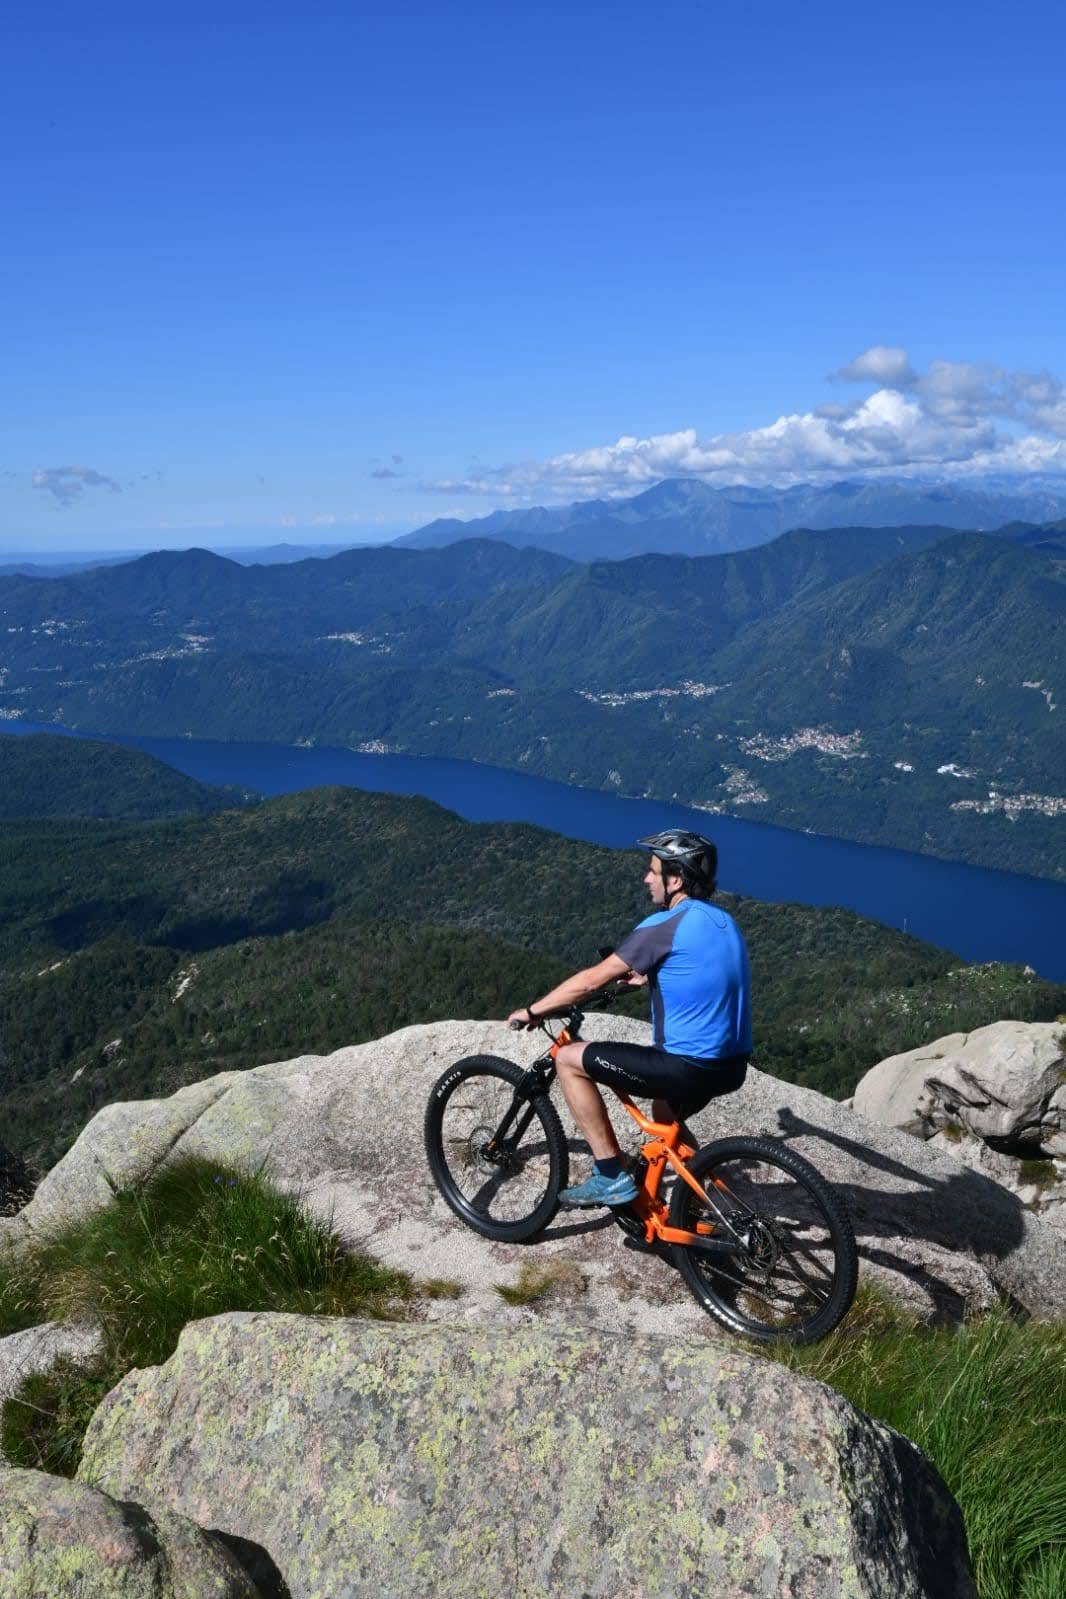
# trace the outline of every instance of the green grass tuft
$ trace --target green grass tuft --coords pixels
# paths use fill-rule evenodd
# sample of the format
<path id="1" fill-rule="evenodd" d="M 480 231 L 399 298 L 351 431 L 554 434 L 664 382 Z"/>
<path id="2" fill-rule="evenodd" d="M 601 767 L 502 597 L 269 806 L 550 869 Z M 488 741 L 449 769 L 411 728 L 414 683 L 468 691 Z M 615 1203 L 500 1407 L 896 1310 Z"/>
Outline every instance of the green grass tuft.
<path id="1" fill-rule="evenodd" d="M 454 1300 L 460 1297 L 464 1292 L 462 1284 L 452 1280 L 443 1278 L 430 1278 L 422 1281 L 417 1285 L 420 1293 L 425 1297 L 431 1300 Z"/>
<path id="2" fill-rule="evenodd" d="M 906 1435 L 929 1456 L 962 1508 L 980 1599 L 1060 1599 L 1066 1592 L 1066 1475 L 1062 1463 L 1062 1435 L 1066 1420 L 1066 1324 L 1017 1324 L 1004 1309 L 975 1319 L 958 1328 L 928 1328 L 899 1313 L 875 1291 L 864 1288 L 845 1324 L 821 1344 L 804 1349 L 774 1351 L 776 1358 L 835 1387 L 861 1409 Z"/>
<path id="3" fill-rule="evenodd" d="M 569 1261 L 549 1261 L 543 1264 L 524 1263 L 520 1269 L 517 1284 L 497 1284 L 494 1291 L 508 1304 L 517 1306 L 536 1303 L 550 1299 L 569 1299 L 587 1290 L 587 1279 L 576 1265 Z"/>
<path id="4" fill-rule="evenodd" d="M 345 1251 L 329 1226 L 307 1215 L 298 1200 L 274 1189 L 261 1170 L 247 1174 L 195 1157 L 172 1163 L 136 1190 L 116 1192 L 109 1206 L 37 1243 L 31 1252 L 0 1263 L 0 1333 L 50 1320 L 91 1323 L 100 1329 L 103 1354 L 89 1371 L 63 1363 L 48 1375 L 32 1378 L 5 1404 L 0 1421 L 0 1441 L 12 1462 L 67 1474 L 76 1469 L 83 1429 L 100 1398 L 131 1368 L 160 1364 L 172 1354 L 186 1322 L 231 1311 L 264 1310 L 315 1315 L 357 1315 L 392 1319 L 407 1313 L 416 1292 L 409 1276 Z"/>
<path id="5" fill-rule="evenodd" d="M 1023 1184 L 1032 1184 L 1042 1188 L 1052 1186 L 1058 1181 L 1058 1174 L 1054 1161 L 1050 1159 L 1040 1158 L 1026 1158 L 1021 1161 L 1018 1170 L 1019 1181 Z"/>
<path id="6" fill-rule="evenodd" d="M 49 1319 L 41 1299 L 40 1284 L 36 1272 L 9 1246 L 0 1248 L 0 1337 L 4 1337 L 37 1325 Z"/>
<path id="7" fill-rule="evenodd" d="M 48 1372 L 28 1376 L 0 1410 L 0 1445 L 7 1460 L 13 1464 L 61 1476 L 74 1477 L 79 1466 L 84 1436 L 95 1409 L 125 1373 L 119 1367 L 120 1363 L 102 1358 L 85 1367 L 63 1356 Z"/>

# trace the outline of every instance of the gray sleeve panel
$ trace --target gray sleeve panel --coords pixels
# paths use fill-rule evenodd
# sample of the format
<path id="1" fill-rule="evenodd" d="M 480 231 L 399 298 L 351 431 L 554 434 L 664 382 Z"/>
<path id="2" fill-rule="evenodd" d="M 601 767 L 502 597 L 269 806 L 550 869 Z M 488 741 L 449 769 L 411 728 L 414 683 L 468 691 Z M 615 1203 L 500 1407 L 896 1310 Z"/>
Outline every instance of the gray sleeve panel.
<path id="1" fill-rule="evenodd" d="M 642 975 L 647 974 L 670 953 L 681 918 L 680 914 L 651 926 L 637 926 L 616 948 L 614 953 L 626 962 L 632 970 Z"/>

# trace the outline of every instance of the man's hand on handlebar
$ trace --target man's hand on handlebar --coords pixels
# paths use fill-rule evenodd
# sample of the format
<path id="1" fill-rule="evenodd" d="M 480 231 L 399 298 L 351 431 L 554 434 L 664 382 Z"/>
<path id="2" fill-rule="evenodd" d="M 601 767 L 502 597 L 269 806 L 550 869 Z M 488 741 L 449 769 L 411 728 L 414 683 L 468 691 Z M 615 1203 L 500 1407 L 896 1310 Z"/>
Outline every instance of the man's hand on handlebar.
<path id="1" fill-rule="evenodd" d="M 531 1029 L 539 1026 L 540 1018 L 532 1018 L 528 1007 L 521 1007 L 507 1016 L 507 1023 L 512 1030 L 518 1031 Z"/>
<path id="2" fill-rule="evenodd" d="M 609 1001 L 611 997 L 620 995 L 628 989 L 642 986 L 647 983 L 647 977 L 629 970 L 612 975 L 610 979 L 599 987 L 587 990 L 570 1004 L 561 1004 L 548 1009 L 540 1002 L 535 1015 L 531 1006 L 524 1006 L 511 1012 L 507 1018 L 507 1024 L 514 1031 L 530 1030 L 540 1026 L 542 1022 L 553 1016 L 558 1016 L 590 1001 Z"/>

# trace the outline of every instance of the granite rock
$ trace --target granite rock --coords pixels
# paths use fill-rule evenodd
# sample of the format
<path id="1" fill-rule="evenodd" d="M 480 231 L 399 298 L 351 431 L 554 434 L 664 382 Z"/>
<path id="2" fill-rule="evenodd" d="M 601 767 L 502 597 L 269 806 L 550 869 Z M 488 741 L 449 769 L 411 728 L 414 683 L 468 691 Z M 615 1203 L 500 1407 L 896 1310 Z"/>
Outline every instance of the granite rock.
<path id="1" fill-rule="evenodd" d="M 532 1258 L 530 1247 L 492 1244 L 463 1227 L 437 1194 L 426 1165 L 420 1130 L 431 1085 L 445 1067 L 461 1056 L 486 1053 L 529 1064 L 541 1047 L 537 1037 L 512 1034 L 501 1022 L 447 1021 L 407 1028 L 367 1044 L 217 1076 L 163 1099 L 110 1105 L 95 1116 L 19 1217 L 28 1237 L 108 1201 L 113 1183 L 129 1187 L 181 1153 L 252 1166 L 263 1163 L 279 1185 L 299 1192 L 350 1244 L 421 1277 L 449 1278 L 463 1291 L 459 1300 L 431 1308 L 430 1315 L 517 1323 L 537 1319 L 665 1333 L 714 1331 L 666 1260 L 635 1250 L 604 1215 L 558 1217 L 535 1247 L 535 1259 L 573 1261 L 588 1285 L 579 1303 L 518 1307 L 505 1304 L 495 1290 Z M 760 1133 L 784 1140 L 810 1159 L 841 1192 L 855 1225 L 864 1274 L 923 1317 L 956 1317 L 1005 1295 L 1034 1316 L 1057 1316 L 1066 1304 L 1066 1238 L 1030 1213 L 1015 1194 L 941 1150 L 825 1097 L 751 1068 L 745 1085 L 691 1119 L 700 1141 L 738 1133 Z M 585 1036 L 650 1041 L 647 1024 L 612 1015 L 589 1015 Z M 572 1168 L 581 1176 L 587 1157 L 557 1092 L 555 1100 L 571 1133 Z M 635 1149 L 640 1136 L 617 1102 L 613 1111 L 624 1145 Z"/>
<path id="2" fill-rule="evenodd" d="M 412 1599 L 548 1599 L 589 1595 L 696 1599 L 712 1592 L 819 1599 L 970 1599 L 974 1594 L 960 1513 L 930 1463 L 906 1440 L 857 1411 L 833 1390 L 767 1360 L 693 1340 L 523 1328 L 396 1326 L 242 1312 L 191 1324 L 167 1364 L 128 1375 L 98 1408 L 86 1438 L 80 1477 L 112 1495 L 186 1516 L 229 1537 L 264 1593 L 314 1599 L 404 1594 Z"/>
<path id="3" fill-rule="evenodd" d="M 134 1503 L 119 1501 L 85 1484 L 31 1470 L 0 1467 L 0 1599 L 261 1599 L 251 1578 L 223 1544 L 180 1515 L 166 1509 L 150 1514 Z"/>
<path id="4" fill-rule="evenodd" d="M 866 1073 L 855 1090 L 854 1108 L 875 1119 L 928 1136 L 945 1127 L 961 1127 L 996 1149 L 1066 1155 L 1066 1030 L 1062 1022 L 1026 1022 L 999 1021 L 966 1034 L 952 1034 L 912 1051 L 885 1059 Z"/>

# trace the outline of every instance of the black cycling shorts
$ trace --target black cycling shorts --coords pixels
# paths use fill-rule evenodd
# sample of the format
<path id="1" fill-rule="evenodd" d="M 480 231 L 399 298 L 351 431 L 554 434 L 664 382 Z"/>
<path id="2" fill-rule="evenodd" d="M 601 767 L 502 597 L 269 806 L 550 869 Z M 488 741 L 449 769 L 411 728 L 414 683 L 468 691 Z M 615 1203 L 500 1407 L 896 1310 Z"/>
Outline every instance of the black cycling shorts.
<path id="1" fill-rule="evenodd" d="M 745 1079 L 749 1057 L 743 1054 L 723 1059 L 709 1059 L 671 1054 L 659 1048 L 622 1042 L 587 1043 L 582 1057 L 583 1070 L 592 1080 L 633 1096 L 665 1099 L 682 1120 L 704 1108 L 712 1099 L 739 1089 Z"/>

